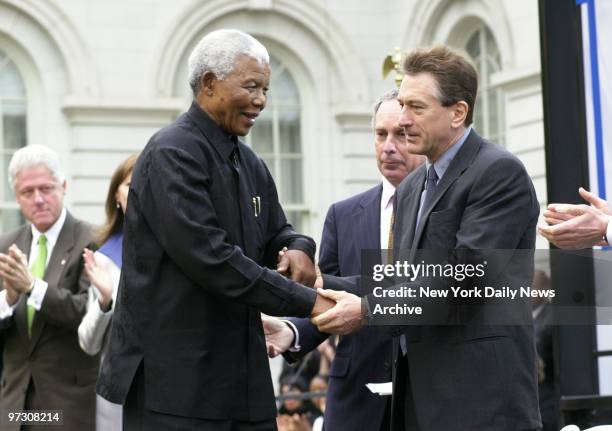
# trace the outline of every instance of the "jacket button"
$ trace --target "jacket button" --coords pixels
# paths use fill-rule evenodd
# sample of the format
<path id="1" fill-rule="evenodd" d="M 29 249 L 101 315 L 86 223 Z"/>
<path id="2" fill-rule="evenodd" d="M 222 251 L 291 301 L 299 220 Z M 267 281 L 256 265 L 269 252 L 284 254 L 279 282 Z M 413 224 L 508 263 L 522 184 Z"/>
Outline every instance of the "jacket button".
<path id="1" fill-rule="evenodd" d="M 388 369 L 390 367 L 390 363 L 388 362 L 384 362 L 384 364 L 383 364 L 385 369 Z"/>

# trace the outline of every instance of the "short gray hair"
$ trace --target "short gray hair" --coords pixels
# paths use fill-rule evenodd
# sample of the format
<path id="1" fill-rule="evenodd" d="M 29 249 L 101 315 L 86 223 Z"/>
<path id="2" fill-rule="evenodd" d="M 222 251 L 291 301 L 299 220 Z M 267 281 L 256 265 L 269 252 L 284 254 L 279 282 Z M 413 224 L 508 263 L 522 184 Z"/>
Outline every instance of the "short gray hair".
<path id="1" fill-rule="evenodd" d="M 373 114 L 371 122 L 373 130 L 375 128 L 376 122 L 376 115 L 380 107 L 384 102 L 392 100 L 398 100 L 398 96 L 399 92 L 397 88 L 392 89 L 383 94 L 375 104 L 373 110 Z"/>
<path id="2" fill-rule="evenodd" d="M 52 175 L 59 183 L 63 184 L 65 180 L 65 175 L 62 169 L 59 158 L 56 152 L 50 148 L 42 145 L 30 145 L 21 148 L 15 152 L 10 162 L 8 170 L 9 174 L 8 178 L 11 188 L 15 189 L 17 175 L 24 169 L 42 165 L 48 169 Z"/>
<path id="3" fill-rule="evenodd" d="M 201 77 L 208 72 L 212 72 L 218 80 L 222 80 L 233 71 L 236 57 L 242 54 L 258 60 L 262 64 L 269 64 L 269 55 L 266 49 L 258 40 L 246 33 L 233 29 L 221 29 L 209 33 L 203 37 L 193 50 L 188 59 L 188 80 L 194 96 L 198 94 L 201 84 Z"/>

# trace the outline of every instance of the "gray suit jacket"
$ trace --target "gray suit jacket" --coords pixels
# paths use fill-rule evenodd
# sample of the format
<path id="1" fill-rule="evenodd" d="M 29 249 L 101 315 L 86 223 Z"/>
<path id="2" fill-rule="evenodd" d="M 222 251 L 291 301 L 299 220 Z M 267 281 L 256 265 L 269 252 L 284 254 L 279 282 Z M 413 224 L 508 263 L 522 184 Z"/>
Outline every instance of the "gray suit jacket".
<path id="1" fill-rule="evenodd" d="M 407 355 L 410 383 L 415 402 L 416 415 L 421 429 L 431 431 L 453 430 L 458 431 L 515 431 L 519 429 L 535 429 L 539 427 L 535 349 L 532 325 L 497 326 L 472 321 L 468 323 L 443 325 L 413 324 L 402 329 L 409 343 Z M 397 247 L 396 256 L 408 255 L 413 259 L 417 249 L 438 250 L 496 250 L 533 249 L 535 245 L 535 227 L 540 209 L 531 180 L 520 161 L 502 148 L 484 140 L 472 131 L 439 182 L 432 199 L 423 209 L 419 226 L 415 228 L 421 193 L 425 180 L 425 167 L 419 168 L 405 179 L 397 190 L 397 211 L 394 231 Z M 445 305 L 439 310 L 449 316 L 460 316 L 464 309 L 438 300 L 436 304 Z M 325 287 L 338 289 L 354 282 L 324 276 Z M 370 308 L 382 300 L 368 296 Z M 402 393 L 404 388 L 394 387 L 394 394 Z M 393 411 L 404 407 L 394 403 Z M 409 300 L 410 306 L 418 301 Z M 514 262 L 506 262 L 510 268 Z"/>
<path id="2" fill-rule="evenodd" d="M 74 218 L 68 213 L 46 269 L 44 279 L 49 284 L 40 310 L 36 312 L 32 328 L 32 337 L 28 337 L 26 322 L 26 295 L 21 295 L 12 316 L 0 321 L 0 331 L 5 340 L 4 353 L 4 365 L 0 393 L 0 409 L 4 411 L 24 410 L 28 382 L 33 381 L 35 392 L 31 405 L 45 410 L 63 410 L 64 430 L 94 430 L 95 386 L 99 364 L 99 356 L 87 356 L 78 346 L 77 329 L 86 311 L 88 283 L 83 272 L 82 252 L 84 247 L 92 247 L 92 233 L 89 225 Z M 13 242 L 28 256 L 32 239 L 31 228 L 28 224 L 0 237 L 0 249 L 4 253 Z M 19 426 L 4 426 L 7 431 L 19 430 Z M 4 281 L 0 280 L 0 290 Z"/>

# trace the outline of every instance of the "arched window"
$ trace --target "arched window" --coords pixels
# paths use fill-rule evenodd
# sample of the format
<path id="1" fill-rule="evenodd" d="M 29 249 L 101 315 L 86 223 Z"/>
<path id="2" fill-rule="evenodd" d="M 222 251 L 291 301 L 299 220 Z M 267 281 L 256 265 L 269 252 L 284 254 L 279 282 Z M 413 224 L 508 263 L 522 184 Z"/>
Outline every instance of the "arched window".
<path id="1" fill-rule="evenodd" d="M 301 104 L 298 89 L 293 78 L 286 66 L 276 58 L 270 57 L 270 67 L 273 72 L 266 107 L 256 122 L 253 128 L 247 137 L 246 141 L 265 162 L 274 178 L 278 190 L 279 198 L 289 221 L 298 232 L 304 232 L 308 210 L 304 200 L 303 181 L 303 162 L 301 120 Z"/>
<path id="2" fill-rule="evenodd" d="M 502 91 L 491 84 L 491 75 L 501 70 L 501 55 L 493 35 L 487 26 L 480 24 L 468 39 L 465 49 L 475 63 L 479 76 L 479 86 L 474 115 L 474 128 L 482 135 L 494 142 L 503 145 L 505 144 L 503 113 L 503 104 Z"/>
<path id="3" fill-rule="evenodd" d="M 23 221 L 21 214 L 15 201 L 14 193 L 10 186 L 8 179 L 8 165 L 12 156 L 16 150 L 26 145 L 27 140 L 26 131 L 26 110 L 27 104 L 25 87 L 22 76 L 15 64 L 5 52 L 0 49 L 0 155 L 2 159 L 0 163 L 0 182 L 1 186 L 0 191 L 0 232 L 5 232 L 20 225 Z"/>

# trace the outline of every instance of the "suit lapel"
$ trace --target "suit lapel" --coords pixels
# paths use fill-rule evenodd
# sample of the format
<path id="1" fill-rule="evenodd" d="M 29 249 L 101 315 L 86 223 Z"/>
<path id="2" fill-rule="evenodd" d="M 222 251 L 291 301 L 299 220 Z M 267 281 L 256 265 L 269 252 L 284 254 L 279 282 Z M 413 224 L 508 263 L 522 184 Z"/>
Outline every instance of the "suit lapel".
<path id="1" fill-rule="evenodd" d="M 357 235 L 356 241 L 357 245 L 357 249 L 376 249 L 380 248 L 380 202 L 382 191 L 382 185 L 380 185 L 360 201 L 360 210 L 355 215 L 359 229 L 357 232 L 361 232 L 363 235 Z"/>
<path id="2" fill-rule="evenodd" d="M 26 306 L 27 298 L 25 295 L 21 295 L 19 300 L 17 303 L 14 314 L 14 322 L 16 326 L 16 330 L 23 339 L 28 339 L 27 323 L 26 318 Z M 31 249 L 32 236 L 32 232 L 30 224 L 28 224 L 23 227 L 15 240 L 15 243 L 24 254 L 29 257 Z"/>
<path id="3" fill-rule="evenodd" d="M 396 253 L 399 249 L 408 249 L 412 248 L 416 222 L 423 185 L 425 181 L 426 170 L 423 164 L 414 174 L 407 183 L 401 185 L 401 190 L 398 196 L 396 218 L 394 233 L 395 238 L 401 239 L 395 242 L 394 250 Z M 394 253 L 395 256 L 400 257 L 398 254 Z"/>
<path id="4" fill-rule="evenodd" d="M 422 212 L 416 232 L 413 244 L 413 249 L 418 248 L 428 217 L 431 212 L 443 195 L 447 192 L 450 187 L 463 173 L 472 163 L 480 147 L 482 140 L 476 132 L 472 130 L 461 148 L 455 156 L 437 186 L 434 194 L 427 207 L 423 208 Z"/>
<path id="5" fill-rule="evenodd" d="M 75 242 L 74 235 L 74 220 L 70 213 L 67 212 L 66 219 L 60 233 L 49 260 L 45 273 L 44 279 L 49 285 L 58 286 L 65 269 Z M 35 317 L 32 326 L 32 335 L 30 341 L 30 353 L 36 344 L 42 333 L 45 323 L 44 319 Z"/>

